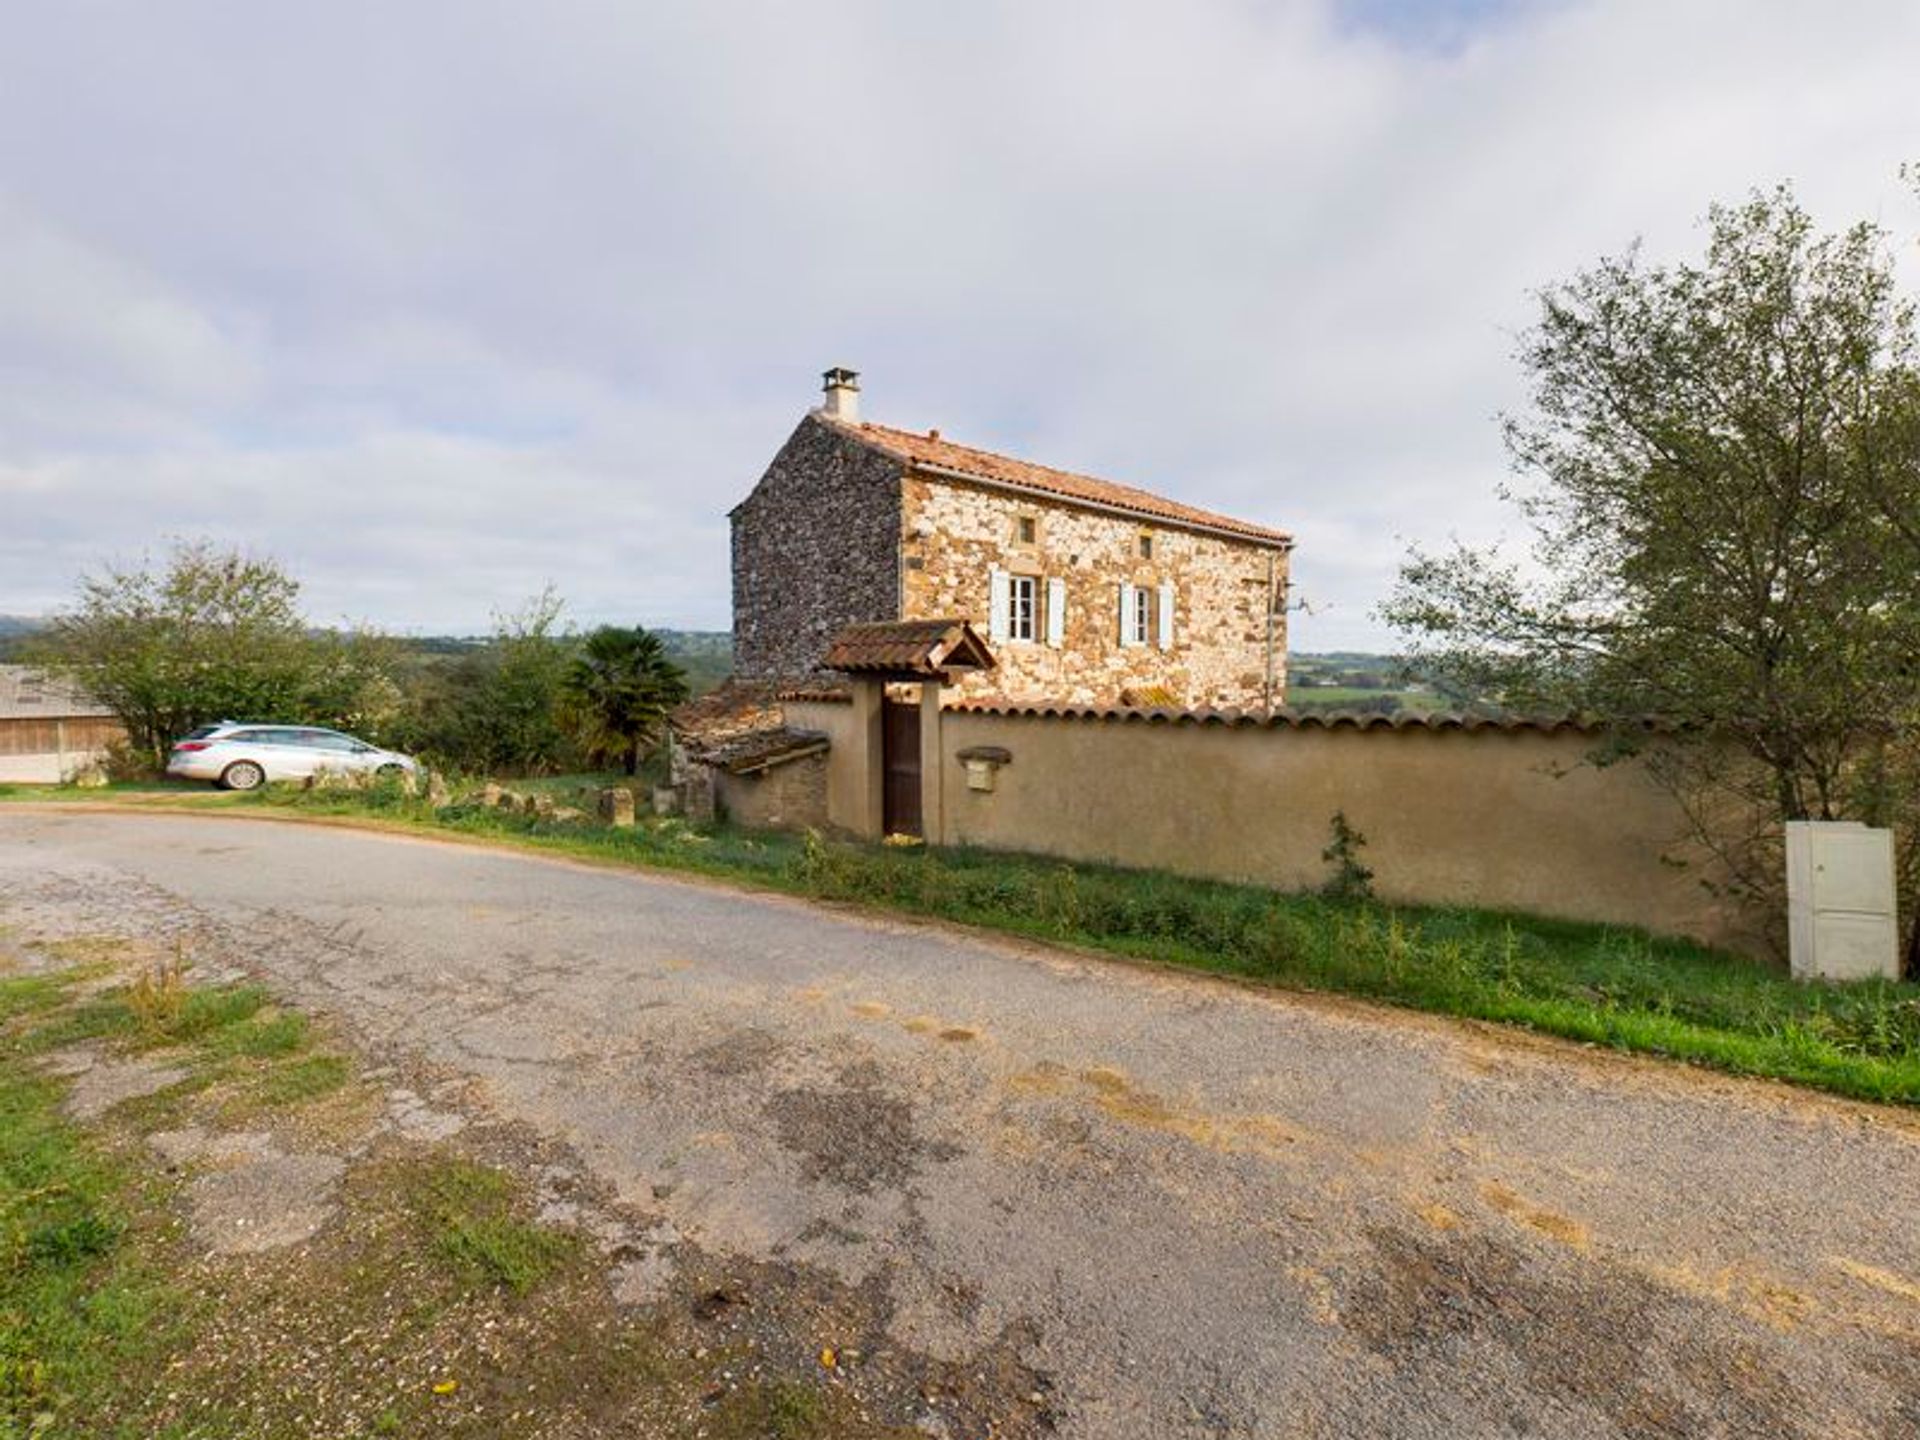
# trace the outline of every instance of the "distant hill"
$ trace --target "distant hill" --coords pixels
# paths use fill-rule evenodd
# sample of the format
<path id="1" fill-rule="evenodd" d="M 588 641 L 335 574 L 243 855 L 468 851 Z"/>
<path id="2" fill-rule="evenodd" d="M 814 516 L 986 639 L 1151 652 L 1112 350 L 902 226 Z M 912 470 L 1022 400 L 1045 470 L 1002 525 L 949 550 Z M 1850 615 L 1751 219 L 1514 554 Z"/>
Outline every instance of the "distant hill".
<path id="1" fill-rule="evenodd" d="M 660 637 L 673 661 L 686 673 L 689 685 L 696 696 L 713 689 L 732 672 L 732 641 L 730 632 L 681 631 L 655 627 L 652 632 Z M 402 637 L 398 643 L 413 655 L 439 658 L 457 656 L 490 643 L 488 636 L 435 635 Z"/>
<path id="2" fill-rule="evenodd" d="M 691 689 L 696 696 L 714 689 L 731 673 L 733 666 L 733 648 L 731 632 L 708 632 L 659 629 L 654 632 L 660 636 L 674 662 L 685 671 Z"/>
<path id="3" fill-rule="evenodd" d="M 27 646 L 36 635 L 46 627 L 47 621 L 42 617 L 21 616 L 0 614 L 0 662 L 10 662 L 19 660 Z"/>

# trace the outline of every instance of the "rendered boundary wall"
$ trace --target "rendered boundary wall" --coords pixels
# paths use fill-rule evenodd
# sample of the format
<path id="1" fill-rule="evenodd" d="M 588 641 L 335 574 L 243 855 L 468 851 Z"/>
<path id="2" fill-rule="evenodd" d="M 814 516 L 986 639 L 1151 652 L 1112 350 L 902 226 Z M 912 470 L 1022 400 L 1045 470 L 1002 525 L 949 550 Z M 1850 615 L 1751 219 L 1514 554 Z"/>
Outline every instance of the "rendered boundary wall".
<path id="1" fill-rule="evenodd" d="M 1021 713 L 961 705 L 939 715 L 939 773 L 922 777 L 941 827 L 929 842 L 1027 852 L 1299 890 L 1317 889 L 1331 873 L 1323 856 L 1336 810 L 1367 839 L 1361 854 L 1381 899 L 1400 903 L 1475 906 L 1626 925 L 1764 954 L 1764 939 L 1747 918 L 1707 888 L 1719 870 L 1687 841 L 1685 817 L 1636 760 L 1596 768 L 1588 759 L 1600 737 L 1572 727 L 1403 725 L 1235 724 L 1203 715 Z M 861 806 L 869 773 L 854 704 L 789 705 L 790 721 L 832 734 L 826 790 L 828 823 L 855 833 L 873 833 Z M 992 771 L 992 790 L 972 790 L 959 751 L 1000 748 L 1012 758 Z"/>

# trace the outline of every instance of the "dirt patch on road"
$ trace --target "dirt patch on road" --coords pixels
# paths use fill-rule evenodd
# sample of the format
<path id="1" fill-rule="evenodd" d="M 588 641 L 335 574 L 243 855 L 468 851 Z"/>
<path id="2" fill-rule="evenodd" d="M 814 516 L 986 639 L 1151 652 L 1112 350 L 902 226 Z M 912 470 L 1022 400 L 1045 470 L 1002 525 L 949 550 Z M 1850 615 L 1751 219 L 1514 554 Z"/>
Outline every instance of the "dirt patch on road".
<path id="1" fill-rule="evenodd" d="M 1535 1394 L 1605 1417 L 1613 1430 L 1633 1440 L 1687 1440 L 1704 1434 L 1814 1440 L 1827 1432 L 1769 1354 L 1765 1331 L 1729 1335 L 1725 1316 L 1677 1316 L 1687 1303 L 1647 1282 L 1594 1270 L 1577 1259 L 1549 1261 L 1486 1233 L 1425 1234 L 1377 1227 L 1367 1232 L 1379 1263 L 1358 1269 L 1358 1278 L 1335 1303 L 1342 1325 L 1371 1350 L 1399 1365 L 1449 1372 L 1468 1350 L 1493 1344 Z M 1694 1336 L 1687 1347 L 1648 1350 L 1647 1335 L 1680 1332 Z"/>
<path id="2" fill-rule="evenodd" d="M 779 1091 L 765 1105 L 780 1144 L 800 1159 L 804 1179 L 827 1182 L 858 1194 L 900 1187 L 929 1163 L 955 1159 L 962 1151 L 950 1144 L 928 1140 L 917 1131 L 913 1106 L 882 1089 L 883 1072 L 869 1061 L 843 1068 L 833 1086 Z"/>
<path id="3" fill-rule="evenodd" d="M 726 1035 L 703 1046 L 689 1056 L 694 1065 L 715 1078 L 728 1079 L 759 1073 L 774 1064 L 785 1048 L 775 1036 L 760 1029 L 743 1029 Z"/>

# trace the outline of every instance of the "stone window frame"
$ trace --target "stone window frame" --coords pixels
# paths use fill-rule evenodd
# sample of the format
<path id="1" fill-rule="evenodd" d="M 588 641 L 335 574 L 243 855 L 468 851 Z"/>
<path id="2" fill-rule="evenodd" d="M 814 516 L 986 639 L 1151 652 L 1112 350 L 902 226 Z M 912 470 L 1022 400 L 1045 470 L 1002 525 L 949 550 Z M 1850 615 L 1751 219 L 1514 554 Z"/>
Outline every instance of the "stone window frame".
<path id="1" fill-rule="evenodd" d="M 1039 511 L 1023 511 L 1016 514 L 1013 519 L 1011 544 L 1014 548 L 1024 551 L 1031 551 L 1039 549 L 1042 524 Z"/>
<path id="2" fill-rule="evenodd" d="M 1135 558 L 1144 561 L 1152 561 L 1155 557 L 1155 533 L 1149 529 L 1142 529 L 1136 534 Z"/>

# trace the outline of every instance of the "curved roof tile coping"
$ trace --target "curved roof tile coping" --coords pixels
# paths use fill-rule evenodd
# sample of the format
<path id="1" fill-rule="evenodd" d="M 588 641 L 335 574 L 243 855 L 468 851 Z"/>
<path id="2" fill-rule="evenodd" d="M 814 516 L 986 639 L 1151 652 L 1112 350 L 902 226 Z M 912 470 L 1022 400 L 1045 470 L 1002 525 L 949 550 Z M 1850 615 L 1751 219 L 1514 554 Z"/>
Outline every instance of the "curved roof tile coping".
<path id="1" fill-rule="evenodd" d="M 1393 730 L 1534 732 L 1551 733 L 1562 731 L 1590 734 L 1623 727 L 1652 733 L 1672 733 L 1679 727 L 1654 719 L 1640 719 L 1621 727 L 1581 715 L 1491 717 L 1448 712 L 1412 713 L 1389 716 L 1371 712 L 1276 710 L 1271 716 L 1238 710 L 1105 707 L 961 700 L 944 706 L 947 711 L 1014 718 L 1046 718 L 1128 723 L 1216 726 L 1236 728 Z"/>

